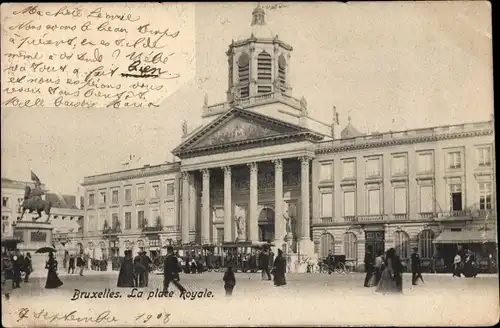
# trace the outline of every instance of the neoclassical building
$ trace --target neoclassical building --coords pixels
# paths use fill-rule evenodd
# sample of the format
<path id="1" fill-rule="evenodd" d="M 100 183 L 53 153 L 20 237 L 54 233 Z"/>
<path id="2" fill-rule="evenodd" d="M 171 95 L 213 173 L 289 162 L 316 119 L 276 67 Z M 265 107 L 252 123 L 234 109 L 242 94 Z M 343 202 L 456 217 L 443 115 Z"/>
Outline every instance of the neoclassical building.
<path id="1" fill-rule="evenodd" d="M 172 152 L 180 161 L 85 178 L 85 239 L 90 248 L 113 248 L 121 253 L 121 249 L 137 247 L 159 247 L 168 242 L 177 241 L 220 246 L 229 243 L 270 241 L 292 256 L 324 257 L 329 251 L 345 255 L 348 260 L 360 265 L 367 245 L 376 251 L 395 246 L 403 258 L 407 258 L 411 246 L 418 246 L 423 257 L 430 258 L 437 252 L 438 245 L 489 241 L 496 242 L 495 232 L 484 228 L 489 219 L 496 218 L 494 195 L 495 190 L 493 132 L 492 121 L 367 135 L 356 130 L 350 120 L 338 139 L 334 135 L 335 119 L 319 120 L 309 116 L 306 98 L 294 99 L 289 78 L 293 48 L 266 29 L 264 9 L 257 7 L 252 14 L 252 29 L 248 38 L 231 42 L 226 53 L 228 60 L 228 86 L 226 102 L 210 105 L 206 99 L 201 111 L 203 125 L 189 131 L 187 121 L 182 125 L 182 142 Z"/>

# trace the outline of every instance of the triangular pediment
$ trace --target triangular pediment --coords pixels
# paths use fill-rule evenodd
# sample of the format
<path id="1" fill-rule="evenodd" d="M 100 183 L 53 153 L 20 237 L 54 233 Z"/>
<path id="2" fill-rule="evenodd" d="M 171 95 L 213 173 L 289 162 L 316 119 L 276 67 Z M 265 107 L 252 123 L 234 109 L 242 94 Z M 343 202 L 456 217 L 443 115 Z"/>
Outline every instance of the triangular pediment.
<path id="1" fill-rule="evenodd" d="M 191 136 L 173 151 L 175 152 L 181 152 L 185 150 L 197 149 L 241 142 L 255 141 L 275 136 L 286 135 L 307 131 L 301 127 L 253 112 L 246 111 L 238 108 L 233 108 Z"/>

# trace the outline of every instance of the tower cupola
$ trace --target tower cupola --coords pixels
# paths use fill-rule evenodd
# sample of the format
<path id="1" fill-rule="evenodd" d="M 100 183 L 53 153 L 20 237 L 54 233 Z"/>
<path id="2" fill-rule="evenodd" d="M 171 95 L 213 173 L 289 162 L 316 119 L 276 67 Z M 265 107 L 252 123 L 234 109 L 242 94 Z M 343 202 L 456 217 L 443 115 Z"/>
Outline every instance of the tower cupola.
<path id="1" fill-rule="evenodd" d="M 247 98 L 261 96 L 273 93 L 279 93 L 290 96 L 292 90 L 289 79 L 290 71 L 290 61 L 293 48 L 280 40 L 278 35 L 274 35 L 267 25 L 265 19 L 265 10 L 259 5 L 252 11 L 251 30 L 249 37 L 236 41 L 232 41 L 227 52 L 229 69 L 227 99 L 230 102 Z"/>

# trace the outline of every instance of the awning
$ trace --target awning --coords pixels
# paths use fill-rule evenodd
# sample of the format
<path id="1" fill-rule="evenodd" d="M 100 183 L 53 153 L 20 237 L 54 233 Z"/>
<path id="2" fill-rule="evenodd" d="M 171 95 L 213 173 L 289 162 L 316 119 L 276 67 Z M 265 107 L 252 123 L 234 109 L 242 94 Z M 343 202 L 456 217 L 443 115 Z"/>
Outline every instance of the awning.
<path id="1" fill-rule="evenodd" d="M 438 244 L 450 244 L 473 243 L 497 242 L 496 234 L 496 230 L 473 230 L 451 231 L 446 230 L 436 237 L 433 243 Z"/>

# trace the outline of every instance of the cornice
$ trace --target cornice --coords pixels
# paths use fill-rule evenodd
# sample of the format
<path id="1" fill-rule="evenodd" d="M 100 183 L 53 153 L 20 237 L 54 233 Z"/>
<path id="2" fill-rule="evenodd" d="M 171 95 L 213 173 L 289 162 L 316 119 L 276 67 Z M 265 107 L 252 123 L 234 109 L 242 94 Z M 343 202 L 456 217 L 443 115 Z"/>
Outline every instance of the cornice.
<path id="1" fill-rule="evenodd" d="M 317 154 L 328 153 L 332 153 L 365 149 L 409 144 L 431 142 L 454 139 L 467 138 L 490 135 L 493 135 L 493 130 L 485 130 L 481 131 L 472 131 L 434 135 L 423 136 L 377 141 L 372 142 L 368 141 L 359 144 L 355 144 L 353 139 L 353 144 L 347 145 L 339 145 L 337 146 L 333 145 L 327 148 L 326 143 L 318 144 Z M 324 148 L 318 148 L 322 146 L 325 146 Z"/>
<path id="2" fill-rule="evenodd" d="M 134 179 L 152 177 L 172 173 L 180 172 L 180 163 L 176 163 L 170 167 L 163 169 L 154 170 L 160 166 L 153 166 L 140 168 L 132 170 L 122 171 L 99 175 L 98 176 L 84 177 L 91 181 L 85 181 L 80 185 L 85 186 L 91 186 L 99 184 Z M 142 172 L 133 172 L 136 170 L 145 170 Z M 152 168 L 153 170 L 146 170 Z"/>

